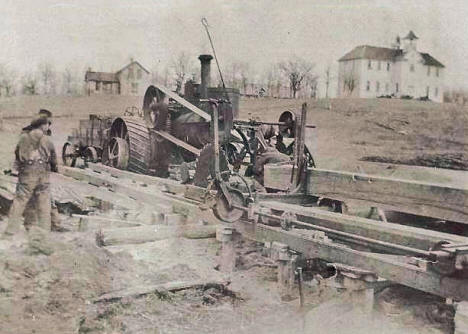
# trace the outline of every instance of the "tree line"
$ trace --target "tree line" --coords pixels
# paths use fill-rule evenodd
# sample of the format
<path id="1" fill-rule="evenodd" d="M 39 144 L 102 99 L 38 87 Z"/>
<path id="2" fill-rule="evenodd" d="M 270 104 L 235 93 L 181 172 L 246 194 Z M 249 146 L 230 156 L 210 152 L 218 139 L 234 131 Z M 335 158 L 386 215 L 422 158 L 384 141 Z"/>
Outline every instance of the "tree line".
<path id="1" fill-rule="evenodd" d="M 301 57 L 294 56 L 289 59 L 277 63 L 271 64 L 262 70 L 258 70 L 246 62 L 233 61 L 222 66 L 223 75 L 226 87 L 236 88 L 246 95 L 263 95 L 268 96 L 283 95 L 277 97 L 316 97 L 319 77 L 315 71 L 315 64 Z M 69 66 L 59 70 L 50 62 L 42 62 L 33 70 L 21 72 L 5 64 L 0 64 L 0 97 L 7 97 L 17 95 L 85 95 L 84 78 L 86 70 L 84 66 L 80 71 L 77 66 Z M 200 79 L 200 66 L 198 61 L 185 52 L 181 52 L 166 64 L 158 62 L 151 68 L 151 82 L 161 84 L 171 88 L 179 93 L 183 93 L 183 86 L 186 81 L 191 80 L 198 83 Z M 217 69 L 213 63 L 212 74 L 212 86 L 223 86 Z M 328 96 L 329 67 L 325 75 L 327 94 Z"/>

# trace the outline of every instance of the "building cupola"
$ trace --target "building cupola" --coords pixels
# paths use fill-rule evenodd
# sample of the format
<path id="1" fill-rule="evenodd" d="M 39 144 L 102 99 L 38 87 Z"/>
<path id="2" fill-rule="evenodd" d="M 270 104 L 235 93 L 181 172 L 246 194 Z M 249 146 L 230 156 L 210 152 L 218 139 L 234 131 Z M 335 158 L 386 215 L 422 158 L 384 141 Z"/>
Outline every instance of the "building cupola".
<path id="1" fill-rule="evenodd" d="M 406 52 L 412 50 L 416 51 L 417 49 L 417 42 L 418 38 L 413 31 L 410 31 L 407 35 L 407 36 L 403 38 L 404 44 L 404 51 Z"/>

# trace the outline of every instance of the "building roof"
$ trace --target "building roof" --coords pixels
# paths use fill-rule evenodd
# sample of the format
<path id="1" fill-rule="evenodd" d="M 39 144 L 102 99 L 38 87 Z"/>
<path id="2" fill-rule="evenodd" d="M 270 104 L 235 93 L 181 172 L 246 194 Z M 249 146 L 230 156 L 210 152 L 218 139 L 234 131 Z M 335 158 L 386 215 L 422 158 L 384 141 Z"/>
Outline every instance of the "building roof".
<path id="1" fill-rule="evenodd" d="M 431 54 L 425 53 L 421 53 L 419 54 L 423 57 L 424 63 L 425 65 L 439 67 L 445 67 L 444 65 L 430 55 Z"/>
<path id="2" fill-rule="evenodd" d="M 407 36 L 402 39 L 414 40 L 419 38 L 414 34 L 414 32 L 412 30 L 410 30 Z"/>
<path id="3" fill-rule="evenodd" d="M 365 59 L 386 60 L 394 60 L 398 56 L 402 55 L 402 49 L 397 49 L 378 47 L 364 45 L 362 46 L 356 46 L 353 50 L 349 52 L 339 59 L 339 61 L 342 61 L 356 59 Z"/>
<path id="4" fill-rule="evenodd" d="M 132 60 L 129 64 L 123 67 L 123 68 L 116 72 L 116 76 L 117 75 L 121 72 L 123 71 L 130 66 L 134 64 L 136 64 L 140 67 L 147 73 L 149 74 L 150 72 L 141 65 L 138 61 L 134 61 Z"/>
<path id="5" fill-rule="evenodd" d="M 403 50 L 399 49 L 379 47 L 365 45 L 363 46 L 358 46 L 349 52 L 339 59 L 339 61 L 346 61 L 356 59 L 367 59 L 389 61 L 394 61 L 403 55 Z M 420 54 L 424 61 L 424 65 L 440 67 L 445 67 L 444 65 L 427 53 L 420 53 Z"/>
<path id="6" fill-rule="evenodd" d="M 97 72 L 87 71 L 85 75 L 85 81 L 90 81 L 109 82 L 113 82 L 118 83 L 119 81 L 116 74 L 115 73 L 101 72 Z"/>

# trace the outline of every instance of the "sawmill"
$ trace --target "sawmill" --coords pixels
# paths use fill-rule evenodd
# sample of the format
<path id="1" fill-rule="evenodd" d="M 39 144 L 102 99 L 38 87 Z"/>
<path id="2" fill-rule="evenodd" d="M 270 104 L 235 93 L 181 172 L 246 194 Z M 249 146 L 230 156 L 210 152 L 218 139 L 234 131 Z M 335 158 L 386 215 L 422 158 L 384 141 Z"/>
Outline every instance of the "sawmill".
<path id="1" fill-rule="evenodd" d="M 234 89 L 210 86 L 210 55 L 201 55 L 201 84 L 188 82 L 182 95 L 160 85 L 149 86 L 145 95 L 140 112 L 109 119 L 100 119 L 96 115 L 82 122 L 81 126 L 63 147 L 63 163 L 72 167 L 80 157 L 95 169 L 106 170 L 112 174 L 139 175 L 164 183 L 177 181 L 190 201 L 212 208 L 217 217 L 223 222 L 228 234 L 239 233 L 243 236 L 263 243 L 284 245 L 284 263 L 299 263 L 292 260 L 298 256 L 304 259 L 318 258 L 345 272 L 354 272 L 353 277 L 366 277 L 375 282 L 381 279 L 405 285 L 443 297 L 458 300 L 468 300 L 468 240 L 463 226 L 467 223 L 468 211 L 466 189 L 434 184 L 338 171 L 319 169 L 305 140 L 305 131 L 314 131 L 314 125 L 308 123 L 308 108 L 305 103 L 300 110 L 285 110 L 276 122 L 264 122 L 255 119 L 245 120 L 238 119 L 239 92 Z M 353 215 L 349 209 L 349 203 L 357 203 L 380 213 L 380 221 Z M 401 213 L 399 221 L 390 221 L 385 214 L 393 212 Z M 293 274 L 288 280 L 298 281 Z"/>

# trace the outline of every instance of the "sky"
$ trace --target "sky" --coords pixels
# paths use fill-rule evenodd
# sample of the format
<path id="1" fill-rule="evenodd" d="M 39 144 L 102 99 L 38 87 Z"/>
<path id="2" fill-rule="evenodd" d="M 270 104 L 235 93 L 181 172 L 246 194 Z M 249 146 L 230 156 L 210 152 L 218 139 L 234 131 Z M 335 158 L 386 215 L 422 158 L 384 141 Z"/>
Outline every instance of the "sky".
<path id="1" fill-rule="evenodd" d="M 468 0 L 437 1 L 425 0 L 346 0 L 224 0 L 61 0 L 0 0 L 0 63 L 21 71 L 33 70 L 42 62 L 52 62 L 58 70 L 68 67 L 83 69 L 90 67 L 98 71 L 117 71 L 134 58 L 151 71 L 159 64 L 166 64 L 183 50 L 195 59 L 200 53 L 211 53 L 206 33 L 200 21 L 204 16 L 208 21 L 222 69 L 231 62 L 247 62 L 259 74 L 270 65 L 297 55 L 315 63 L 315 71 L 323 86 L 325 69 L 330 66 L 335 77 L 339 58 L 359 44 L 389 47 L 397 35 L 404 36 L 412 29 L 418 37 L 418 51 L 428 52 L 446 66 L 446 86 L 453 88 L 467 88 L 468 62 Z"/>

